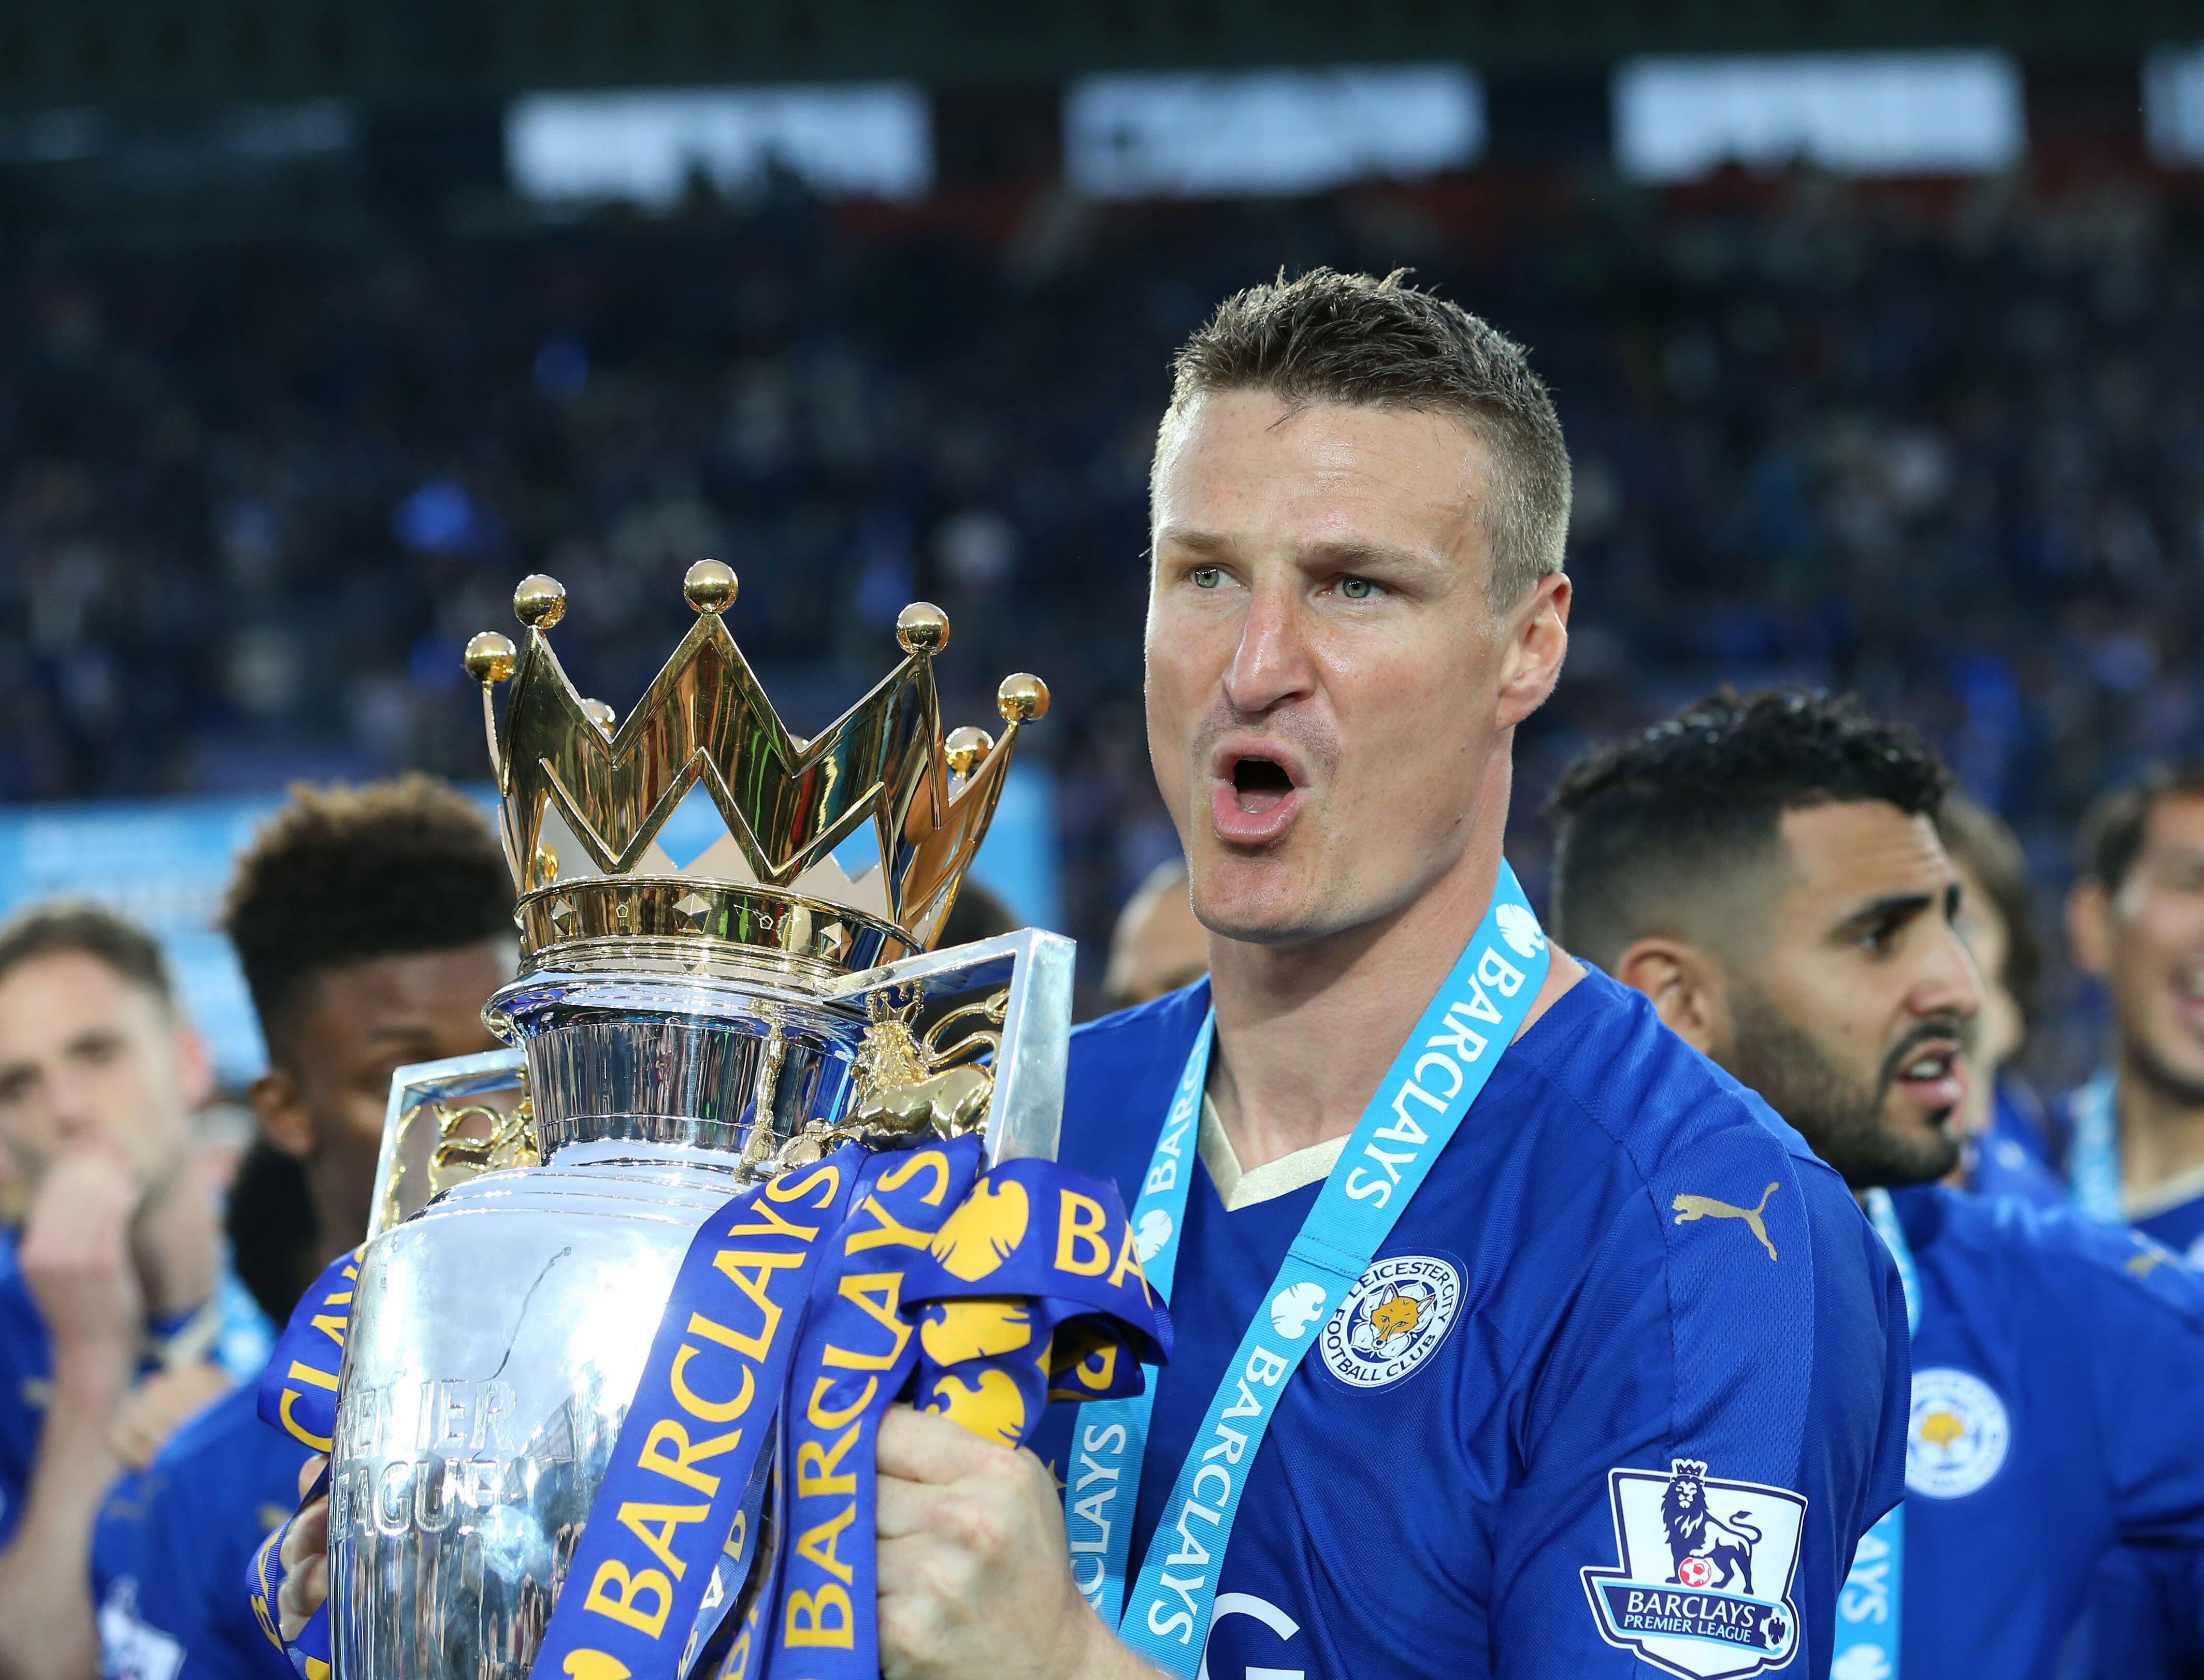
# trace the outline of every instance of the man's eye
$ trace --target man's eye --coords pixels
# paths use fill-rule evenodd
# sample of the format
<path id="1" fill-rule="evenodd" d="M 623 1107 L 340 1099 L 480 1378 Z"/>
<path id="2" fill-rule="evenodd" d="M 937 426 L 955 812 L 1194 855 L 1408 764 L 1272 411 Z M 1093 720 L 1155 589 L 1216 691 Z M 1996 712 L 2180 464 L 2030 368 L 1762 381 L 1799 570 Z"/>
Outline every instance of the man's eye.
<path id="1" fill-rule="evenodd" d="M 1337 591 L 1342 597 L 1352 600 L 1361 600 L 1375 598 L 1380 592 L 1379 586 L 1368 578 L 1356 576 L 1347 576 L 1339 579 L 1336 585 Z"/>
<path id="2" fill-rule="evenodd" d="M 1189 574 L 1190 580 L 1197 589 L 1213 589 L 1221 586 L 1223 580 L 1222 569 L 1216 566 L 1200 566 L 1194 569 Z"/>

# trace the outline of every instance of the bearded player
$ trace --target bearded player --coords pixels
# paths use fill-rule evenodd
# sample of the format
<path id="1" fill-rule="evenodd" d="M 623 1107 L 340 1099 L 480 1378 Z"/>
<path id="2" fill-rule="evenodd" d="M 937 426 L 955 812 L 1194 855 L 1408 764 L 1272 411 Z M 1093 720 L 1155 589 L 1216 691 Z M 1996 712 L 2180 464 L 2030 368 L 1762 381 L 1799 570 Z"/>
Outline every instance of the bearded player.
<path id="1" fill-rule="evenodd" d="M 1569 464 L 1551 400 L 1519 347 L 1465 311 L 1401 282 L 1321 271 L 1234 297 L 1181 352 L 1153 464 L 1146 700 L 1152 763 L 1184 845 L 1212 979 L 1074 1035 L 1061 1158 L 1118 1184 L 1176 1325 L 1176 1349 L 1148 1405 L 1054 1410 L 1034 1452 L 1010 1453 L 927 1415 L 892 1412 L 880 1437 L 880 1630 L 888 1676 L 1093 1677 L 1212 1674 L 1600 1676 L 1636 1674 L 1826 1674 L 1836 1594 L 1859 1535 L 1899 1495 L 1907 1369 L 1903 1305 L 1891 1262 L 1839 1178 L 1758 1100 L 1664 1029 L 1644 999 L 1546 946 L 1502 860 L 1514 731 L 1551 691 L 1567 644 Z M 1733 1558 L 1667 1541 L 1662 1508 L 1680 1478 L 1703 1486 Z"/>
<path id="2" fill-rule="evenodd" d="M 2061 1671 L 2098 1563 L 2122 1542 L 2188 1565 L 2174 1579 L 2192 1580 L 2204 1532 L 2204 1280 L 2144 1236 L 1938 1185 L 1959 1159 L 1958 1115 L 1974 1071 L 1965 1050 L 1982 994 L 1957 923 L 1964 904 L 1934 821 L 1946 778 L 1924 747 L 1849 705 L 1801 694 L 1707 699 L 1643 735 L 1594 753 L 1565 776 L 1557 794 L 1556 924 L 1574 948 L 1646 995 L 1670 1026 L 1757 1090 L 1872 1204 L 1918 1282 L 1902 1541 L 1875 1553 L 1874 1571 L 1846 1592 L 1854 1608 L 1897 1602 L 1896 1650 L 1863 1654 L 1838 1670 L 1948 1680 L 2043 1680 Z"/>

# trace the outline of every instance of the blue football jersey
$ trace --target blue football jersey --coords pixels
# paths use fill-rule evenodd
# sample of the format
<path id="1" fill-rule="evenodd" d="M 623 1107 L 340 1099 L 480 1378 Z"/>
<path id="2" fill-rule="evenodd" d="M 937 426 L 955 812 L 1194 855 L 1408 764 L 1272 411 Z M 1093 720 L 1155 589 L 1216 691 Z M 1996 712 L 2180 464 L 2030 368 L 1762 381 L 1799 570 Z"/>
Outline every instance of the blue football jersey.
<path id="1" fill-rule="evenodd" d="M 2052 1675 L 2100 1565 L 2123 1543 L 2193 1570 L 2204 1535 L 2204 1276 L 2124 1229 L 1929 1186 L 1893 1196 L 1919 1273 L 1923 1312 L 1915 1341 L 1906 1485 L 1902 1673 L 1944 1680 L 2023 1680 Z"/>
<path id="2" fill-rule="evenodd" d="M 2090 1671 L 2100 1680 L 2204 1680 L 2204 1553 L 2136 1547 L 2119 1547 L 2103 1560 L 2093 1584 L 2088 1642 L 2092 1653 Z"/>
<path id="3" fill-rule="evenodd" d="M 2187 1257 L 2193 1264 L 2204 1265 L 2204 1195 L 2198 1195 L 2165 1207 L 2155 1209 L 2134 1219 L 2134 1226 L 2175 1252 Z"/>
<path id="4" fill-rule="evenodd" d="M 46 1410 L 50 1379 L 50 1338 L 18 1263 L 18 1233 L 11 1227 L 0 1227 L 0 1547 L 4 1547 L 14 1533 L 28 1488 Z M 218 1316 L 206 1356 L 238 1381 L 257 1374 L 272 1352 L 274 1328 L 226 1266 L 219 1277 L 211 1309 Z M 197 1311 L 148 1325 L 149 1338 L 157 1342 L 198 1318 Z M 156 1368 L 149 1358 L 143 1369 Z"/>
<path id="5" fill-rule="evenodd" d="M 44 1325 L 18 1264 L 16 1232 L 0 1227 L 0 1548 L 7 1546 L 20 1519 L 33 1465 L 44 1418 L 50 1375 L 50 1348 Z"/>
<path id="6" fill-rule="evenodd" d="M 1512 1680 L 1645 1673 L 1638 1658 L 1687 1677 L 1826 1672 L 1835 1599 L 1860 1534 L 1901 1494 L 1908 1362 L 1906 1320 L 1894 1267 L 1843 1184 L 1766 1106 L 1669 1032 L 1638 995 L 1589 973 L 1511 1047 L 1373 1262 L 1292 1377 L 1256 1457 L 1219 1579 L 1209 1674 L 1502 1675 Z M 1204 1168 L 1188 1194 L 1174 1290 L 1175 1358 L 1160 1379 L 1130 1544 L 1135 1574 L 1152 1543 L 1169 1493 L 1240 1339 L 1318 1193 L 1315 1184 L 1228 1212 Z M 1207 999 L 1200 985 L 1075 1033 L 1060 1158 L 1116 1183 L 1131 1206 Z M 1082 1474 L 1069 1406 L 1053 1406 L 1034 1445 L 1078 1500 Z"/>
<path id="7" fill-rule="evenodd" d="M 2065 1205 L 2068 1197 L 2067 1187 L 2049 1162 L 2042 1121 L 2035 1116 L 2035 1102 L 2011 1076 L 1999 1076 L 1988 1126 L 1973 1145 L 1967 1187 L 1983 1197 L 2013 1198 L 2042 1209 Z"/>
<path id="8" fill-rule="evenodd" d="M 297 1501 L 298 1476 L 309 1451 L 258 1419 L 256 1384 L 247 1382 L 187 1422 L 145 1470 L 124 1478 L 109 1497 L 95 1531 L 91 1571 L 104 1680 L 293 1680 L 289 1664 L 258 1629 L 243 1588 L 251 1556 L 266 1535 L 289 1516 Z"/>

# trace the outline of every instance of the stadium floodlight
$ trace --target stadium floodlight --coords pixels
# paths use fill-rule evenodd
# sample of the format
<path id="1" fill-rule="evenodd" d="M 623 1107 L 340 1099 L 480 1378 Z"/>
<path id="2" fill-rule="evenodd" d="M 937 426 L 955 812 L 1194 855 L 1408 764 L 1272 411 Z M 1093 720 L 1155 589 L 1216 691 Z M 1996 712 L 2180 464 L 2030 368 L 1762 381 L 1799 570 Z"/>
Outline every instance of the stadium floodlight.
<path id="1" fill-rule="evenodd" d="M 1798 161 L 1852 175 L 1983 174 L 2011 169 L 2026 154 L 2026 129 L 2021 70 L 2013 58 L 2001 52 L 1968 50 L 1639 58 L 1618 67 L 1611 86 L 1617 166 L 1629 177 L 1658 183 L 1696 179 L 1727 163 L 1778 169 Z"/>
<path id="2" fill-rule="evenodd" d="M 698 174 L 722 192 L 756 186 L 773 164 L 785 168 L 824 197 L 922 198 L 933 184 L 931 110 L 923 90 L 909 83 L 535 94 L 516 100 L 506 114 L 507 172 L 518 192 L 552 204 L 624 200 L 661 210 L 677 204 Z"/>
<path id="3" fill-rule="evenodd" d="M 1064 99 L 1065 172 L 1072 187 L 1092 197 L 1114 198 L 1297 194 L 1360 180 L 1413 178 L 1468 166 L 1482 154 L 1486 136 L 1483 86 L 1474 73 L 1458 66 L 1335 67 L 1320 70 L 1094 75 L 1076 80 Z"/>
<path id="4" fill-rule="evenodd" d="M 2168 46 L 2154 50 L 2145 61 L 2143 82 L 2145 126 L 2151 156 L 2162 165 L 2191 169 L 2204 163 L 2204 46 Z"/>

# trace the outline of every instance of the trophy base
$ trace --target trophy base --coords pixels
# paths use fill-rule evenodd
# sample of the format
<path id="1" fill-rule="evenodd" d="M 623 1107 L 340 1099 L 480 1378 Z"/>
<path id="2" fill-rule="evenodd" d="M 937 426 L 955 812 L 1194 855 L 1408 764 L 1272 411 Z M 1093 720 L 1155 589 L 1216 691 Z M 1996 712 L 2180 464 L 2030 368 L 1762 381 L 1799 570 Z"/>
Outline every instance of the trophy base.
<path id="1" fill-rule="evenodd" d="M 362 1260 L 337 1429 L 330 1521 L 333 1643 L 340 1680 L 524 1680 L 638 1381 L 678 1269 L 696 1229 L 741 1186 L 740 1157 L 665 1145 L 602 1139 L 573 1145 L 547 1166 L 488 1174 L 457 1187 L 370 1245 Z"/>

